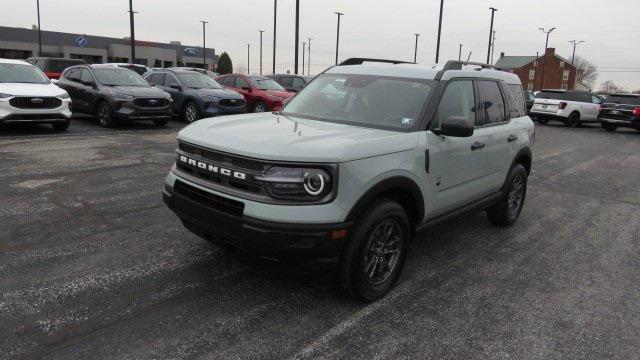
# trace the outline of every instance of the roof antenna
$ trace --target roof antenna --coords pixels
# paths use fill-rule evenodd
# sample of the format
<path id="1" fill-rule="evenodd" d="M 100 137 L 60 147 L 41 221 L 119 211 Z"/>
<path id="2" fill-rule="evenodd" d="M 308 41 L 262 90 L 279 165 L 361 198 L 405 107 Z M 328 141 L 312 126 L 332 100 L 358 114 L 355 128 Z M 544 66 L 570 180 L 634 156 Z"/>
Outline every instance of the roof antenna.
<path id="1" fill-rule="evenodd" d="M 472 54 L 472 51 L 470 51 L 468 57 L 467 56 L 467 61 L 468 63 Z"/>

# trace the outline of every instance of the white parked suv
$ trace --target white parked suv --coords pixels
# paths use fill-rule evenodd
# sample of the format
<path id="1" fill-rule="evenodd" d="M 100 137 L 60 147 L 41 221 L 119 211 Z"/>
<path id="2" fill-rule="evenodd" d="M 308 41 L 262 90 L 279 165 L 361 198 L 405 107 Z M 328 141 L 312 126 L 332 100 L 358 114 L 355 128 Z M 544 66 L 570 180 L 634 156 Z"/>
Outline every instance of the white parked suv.
<path id="1" fill-rule="evenodd" d="M 42 123 L 49 123 L 57 130 L 64 130 L 68 128 L 71 116 L 71 100 L 67 92 L 52 83 L 39 68 L 24 61 L 5 59 L 0 59 L 0 123 L 19 122 Z"/>
<path id="2" fill-rule="evenodd" d="M 534 125 L 526 113 L 520 79 L 513 74 L 492 69 L 488 65 L 450 61 L 445 65 L 423 66 L 386 60 L 349 59 L 319 75 L 278 112 L 235 115 L 200 120 L 179 131 L 175 164 L 165 181 L 164 200 L 189 230 L 213 242 L 234 246 L 271 259 L 300 262 L 311 260 L 339 264 L 341 284 L 355 299 L 371 302 L 387 293 L 398 279 L 414 232 L 474 210 L 486 210 L 489 221 L 498 226 L 510 226 L 516 221 L 524 204 L 528 176 L 531 168 Z"/>
<path id="3" fill-rule="evenodd" d="M 598 116 L 603 99 L 599 96 L 589 92 L 569 90 L 543 90 L 537 94 L 532 108 L 530 112 L 531 116 L 538 122 L 545 125 L 550 120 L 556 120 L 562 122 L 568 127 L 579 125 L 582 123 L 598 123 Z"/>

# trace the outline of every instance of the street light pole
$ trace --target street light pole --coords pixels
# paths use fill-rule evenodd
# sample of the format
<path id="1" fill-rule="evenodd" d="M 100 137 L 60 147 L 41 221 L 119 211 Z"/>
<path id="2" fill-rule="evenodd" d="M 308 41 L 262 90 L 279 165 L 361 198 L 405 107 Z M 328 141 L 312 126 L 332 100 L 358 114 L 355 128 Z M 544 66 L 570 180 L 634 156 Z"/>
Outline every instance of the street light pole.
<path id="1" fill-rule="evenodd" d="M 132 0 L 129 0 L 130 25 L 130 32 L 131 52 L 131 56 L 130 63 L 133 64 L 135 63 L 135 41 L 134 20 L 134 13 L 132 5 Z"/>
<path id="2" fill-rule="evenodd" d="M 274 0 L 274 13 L 273 34 L 273 56 L 272 71 L 274 75 L 276 72 L 276 41 L 277 13 L 277 0 Z"/>
<path id="3" fill-rule="evenodd" d="M 574 65 L 575 55 L 577 45 L 579 45 L 585 42 L 586 41 L 582 41 L 572 40 L 568 42 L 573 45 L 573 53 L 571 63 L 571 65 Z"/>
<path id="4" fill-rule="evenodd" d="M 247 74 L 250 74 L 250 44 L 247 43 Z"/>
<path id="5" fill-rule="evenodd" d="M 38 32 L 38 56 L 42 56 L 42 46 L 41 31 L 40 12 L 39 0 L 37 0 L 37 12 Z"/>
<path id="6" fill-rule="evenodd" d="M 459 54 L 458 61 L 461 61 L 461 56 L 463 45 L 464 44 L 459 44 Z"/>
<path id="7" fill-rule="evenodd" d="M 491 46 L 491 64 L 495 63 L 494 62 L 495 44 L 496 35 L 496 31 L 494 29 L 493 34 Z"/>
<path id="8" fill-rule="evenodd" d="M 337 16 L 337 31 L 336 46 L 335 61 L 335 65 L 338 65 L 339 41 L 340 37 L 340 22 L 341 16 L 345 15 L 344 14 L 340 12 L 334 12 Z"/>
<path id="9" fill-rule="evenodd" d="M 415 35 L 415 39 L 414 56 L 414 63 L 417 63 L 417 55 L 418 39 L 420 35 L 421 34 L 416 33 Z"/>
<path id="10" fill-rule="evenodd" d="M 307 42 L 302 42 L 303 46 L 302 59 L 302 75 L 304 75 L 305 61 L 306 43 Z"/>
<path id="11" fill-rule="evenodd" d="M 261 76 L 263 73 L 263 33 L 266 31 L 262 30 L 258 30 L 260 34 L 260 74 Z"/>
<path id="12" fill-rule="evenodd" d="M 294 73 L 298 75 L 298 64 L 299 42 L 299 0 L 296 0 L 295 27 L 295 62 Z"/>
<path id="13" fill-rule="evenodd" d="M 442 20 L 443 14 L 443 6 L 444 0 L 441 0 L 440 4 L 439 21 L 437 37 L 436 55 L 435 60 L 436 65 L 439 61 L 439 56 L 441 37 Z"/>
<path id="14" fill-rule="evenodd" d="M 489 36 L 489 42 L 488 46 L 487 59 L 486 63 L 489 64 L 490 62 L 490 58 L 492 42 L 493 33 L 494 17 L 495 13 L 497 10 L 496 8 L 490 7 L 491 13 L 490 31 Z"/>
<path id="15" fill-rule="evenodd" d="M 206 21 L 199 21 L 202 23 L 203 27 L 203 65 L 205 69 L 207 69 L 206 56 L 206 36 L 205 27 L 208 22 Z"/>
<path id="16" fill-rule="evenodd" d="M 311 54 L 311 42 L 312 38 L 309 37 L 308 40 L 308 48 L 307 65 L 307 75 L 310 75 Z"/>
<path id="17" fill-rule="evenodd" d="M 549 37 L 550 33 L 554 31 L 556 28 L 554 27 L 549 29 L 539 28 L 542 32 L 546 34 L 545 51 L 544 49 L 543 58 L 541 77 L 542 76 L 541 82 L 541 86 L 540 90 L 544 89 L 545 80 L 545 76 L 546 58 L 549 39 Z"/>

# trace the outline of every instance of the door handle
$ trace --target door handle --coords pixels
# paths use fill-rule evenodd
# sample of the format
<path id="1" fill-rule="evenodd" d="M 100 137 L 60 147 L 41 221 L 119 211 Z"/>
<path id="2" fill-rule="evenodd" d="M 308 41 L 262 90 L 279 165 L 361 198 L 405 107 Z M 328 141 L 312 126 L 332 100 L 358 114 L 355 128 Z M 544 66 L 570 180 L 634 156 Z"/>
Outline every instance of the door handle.
<path id="1" fill-rule="evenodd" d="M 473 151 L 481 149 L 485 147 L 485 145 L 484 143 L 476 142 L 471 145 L 471 150 Z"/>
<path id="2" fill-rule="evenodd" d="M 510 134 L 507 139 L 508 142 L 512 142 L 517 140 L 519 138 L 516 135 L 512 134 Z"/>

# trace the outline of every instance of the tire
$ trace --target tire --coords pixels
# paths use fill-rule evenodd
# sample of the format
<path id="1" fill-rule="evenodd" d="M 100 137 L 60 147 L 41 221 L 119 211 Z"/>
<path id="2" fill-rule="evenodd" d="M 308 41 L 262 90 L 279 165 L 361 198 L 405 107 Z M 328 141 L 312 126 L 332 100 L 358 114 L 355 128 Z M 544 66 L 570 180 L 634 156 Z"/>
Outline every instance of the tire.
<path id="1" fill-rule="evenodd" d="M 517 219 L 520 213 L 524 203 L 526 195 L 527 181 L 527 172 L 522 164 L 517 164 L 511 169 L 504 186 L 503 194 L 498 202 L 490 208 L 486 210 L 487 217 L 492 224 L 496 226 L 505 227 L 513 225 Z"/>
<path id="2" fill-rule="evenodd" d="M 601 125 L 602 128 L 609 132 L 611 132 L 615 131 L 617 127 L 614 125 L 610 123 L 604 122 L 602 122 Z"/>
<path id="3" fill-rule="evenodd" d="M 63 131 L 67 130 L 70 125 L 70 119 L 69 121 L 68 119 L 63 122 L 55 122 L 51 123 L 51 124 L 55 131 Z"/>
<path id="4" fill-rule="evenodd" d="M 403 268 L 408 250 L 409 241 L 412 233 L 407 215 L 402 206 L 394 201 L 382 198 L 376 201 L 363 216 L 359 218 L 352 232 L 352 238 L 344 251 L 340 267 L 340 282 L 342 286 L 355 300 L 363 302 L 370 302 L 380 298 L 390 291 L 395 284 Z M 389 231 L 389 235 L 382 234 Z"/>
<path id="5" fill-rule="evenodd" d="M 184 109 L 184 120 L 188 123 L 192 123 L 200 119 L 200 111 L 197 106 L 194 102 L 190 101 L 191 102 L 186 103 Z"/>
<path id="6" fill-rule="evenodd" d="M 574 112 L 569 115 L 569 117 L 564 121 L 565 126 L 570 127 L 571 127 L 575 126 L 579 124 L 580 117 L 579 113 L 575 112 Z"/>
<path id="7" fill-rule="evenodd" d="M 267 111 L 267 107 L 265 103 L 261 101 L 256 101 L 253 105 L 252 107 L 252 111 L 250 112 L 256 113 L 263 112 Z"/>
<path id="8" fill-rule="evenodd" d="M 169 119 L 163 118 L 165 119 L 158 119 L 154 120 L 153 119 L 154 125 L 159 127 L 164 126 L 168 123 Z"/>
<path id="9" fill-rule="evenodd" d="M 113 112 L 110 104 L 106 101 L 100 101 L 97 105 L 96 109 L 96 113 L 100 126 L 107 128 L 112 127 L 115 123 L 113 116 Z"/>

